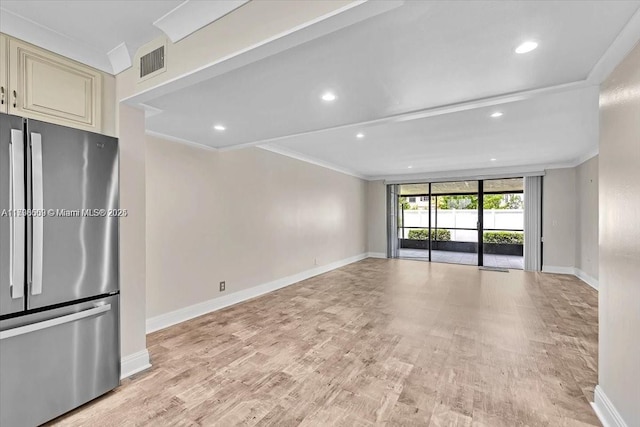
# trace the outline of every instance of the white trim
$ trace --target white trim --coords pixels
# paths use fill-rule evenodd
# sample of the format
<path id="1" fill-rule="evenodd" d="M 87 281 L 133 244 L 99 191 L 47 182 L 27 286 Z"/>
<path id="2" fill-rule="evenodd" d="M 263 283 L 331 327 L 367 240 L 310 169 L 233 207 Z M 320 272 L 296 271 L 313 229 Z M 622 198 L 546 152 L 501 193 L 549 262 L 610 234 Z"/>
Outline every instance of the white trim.
<path id="1" fill-rule="evenodd" d="M 542 270 L 542 272 L 547 273 L 557 274 L 574 275 L 575 277 L 575 268 L 573 267 L 553 266 L 547 265 L 543 265 Z"/>
<path id="2" fill-rule="evenodd" d="M 599 290 L 599 280 L 589 275 L 580 269 L 575 267 L 569 267 L 555 266 L 543 265 L 542 270 L 543 273 L 559 274 L 572 275 L 576 277 L 597 291 Z"/>
<path id="3" fill-rule="evenodd" d="M 603 82 L 616 67 L 627 55 L 640 40 L 640 8 L 634 14 L 620 32 L 590 72 L 587 78 L 588 81 L 594 84 L 599 84 Z"/>
<path id="4" fill-rule="evenodd" d="M 140 351 L 124 357 L 121 360 L 121 379 L 123 379 L 145 370 L 152 366 L 150 362 L 149 354 L 147 349 L 145 349 Z"/>
<path id="5" fill-rule="evenodd" d="M 159 114 L 162 114 L 164 111 L 158 108 L 148 105 L 149 104 L 140 103 L 139 105 L 144 109 L 145 115 L 145 119 L 155 116 Z M 161 134 L 156 132 L 156 134 L 160 135 Z M 171 137 L 168 135 L 166 135 L 166 137 Z M 150 131 L 148 132 L 152 132 L 154 131 Z"/>
<path id="6" fill-rule="evenodd" d="M 599 290 L 599 280 L 589 275 L 582 270 L 578 268 L 574 268 L 575 271 L 574 275 L 590 286 L 596 290 Z"/>
<path id="7" fill-rule="evenodd" d="M 131 67 L 132 63 L 131 56 L 127 47 L 126 43 L 123 42 L 117 46 L 107 53 L 110 62 L 112 67 L 112 72 L 114 75 L 119 73 Z"/>
<path id="8" fill-rule="evenodd" d="M 427 182 L 441 182 L 455 180 L 467 180 L 471 179 L 475 180 L 482 179 L 519 177 L 532 176 L 544 176 L 546 167 L 541 165 L 533 165 L 531 166 L 524 166 L 504 167 L 477 169 L 449 171 L 443 171 L 427 173 L 381 176 L 369 177 L 368 180 L 384 180 L 386 184 L 397 184 Z"/>
<path id="9" fill-rule="evenodd" d="M 606 395 L 600 385 L 596 385 L 594 392 L 594 400 L 591 404 L 596 414 L 604 427 L 628 427 L 627 423 L 624 420 L 611 401 Z"/>
<path id="10" fill-rule="evenodd" d="M 225 308 L 291 285 L 310 278 L 330 271 L 367 258 L 369 253 L 363 253 L 358 255 L 334 262 L 269 282 L 223 296 L 209 300 L 150 318 L 146 319 L 146 330 L 148 334 L 205 314 Z"/>
<path id="11" fill-rule="evenodd" d="M 367 177 L 349 169 L 336 166 L 331 163 L 320 160 L 310 156 L 304 155 L 292 150 L 278 146 L 268 145 L 260 145 L 258 148 L 295 159 L 318 166 L 338 172 L 358 178 L 366 180 Z M 231 151 L 227 148 L 225 149 L 220 149 L 220 151 Z"/>
<path id="12" fill-rule="evenodd" d="M 368 258 L 372 258 L 387 259 L 387 255 L 386 253 L 376 252 L 368 252 L 367 255 Z"/>
<path id="13" fill-rule="evenodd" d="M 575 164 L 575 165 L 571 167 L 576 167 L 595 157 L 599 154 L 599 149 L 597 146 L 595 149 L 588 152 L 576 159 Z"/>
<path id="14" fill-rule="evenodd" d="M 212 147 L 195 142 L 188 140 L 152 131 L 148 130 L 145 130 L 145 134 L 151 136 L 173 142 L 188 145 L 193 147 L 207 150 L 212 151 L 219 151 L 214 147 Z"/>
<path id="15" fill-rule="evenodd" d="M 153 25 L 162 31 L 175 43 L 179 41 L 200 29 L 214 22 L 235 10 L 248 2 L 248 0 L 231 0 L 212 2 L 192 1 L 186 0 L 170 11 L 155 21 Z"/>

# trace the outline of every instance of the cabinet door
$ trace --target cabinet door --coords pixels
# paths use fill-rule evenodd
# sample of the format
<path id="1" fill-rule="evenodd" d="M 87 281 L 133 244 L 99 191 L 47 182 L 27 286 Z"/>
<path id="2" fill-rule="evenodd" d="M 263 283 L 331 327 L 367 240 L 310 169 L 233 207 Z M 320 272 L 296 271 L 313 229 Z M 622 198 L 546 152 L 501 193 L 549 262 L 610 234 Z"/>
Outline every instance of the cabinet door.
<path id="1" fill-rule="evenodd" d="M 102 77 L 99 71 L 14 39 L 9 39 L 9 112 L 13 114 L 97 132 L 101 132 L 101 109 Z"/>
<path id="2" fill-rule="evenodd" d="M 8 110 L 8 63 L 7 42 L 7 37 L 0 33 L 0 112 L 6 113 Z"/>

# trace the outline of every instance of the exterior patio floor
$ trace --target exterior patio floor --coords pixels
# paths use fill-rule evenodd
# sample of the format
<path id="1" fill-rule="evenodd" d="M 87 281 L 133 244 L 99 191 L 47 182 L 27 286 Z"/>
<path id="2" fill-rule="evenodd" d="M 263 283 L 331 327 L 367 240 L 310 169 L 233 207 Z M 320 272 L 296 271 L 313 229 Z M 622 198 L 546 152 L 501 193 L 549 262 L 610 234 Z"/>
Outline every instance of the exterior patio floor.
<path id="1" fill-rule="evenodd" d="M 477 254 L 460 252 L 432 250 L 432 261 L 437 262 L 458 264 L 477 265 L 478 261 Z M 484 266 L 517 269 L 523 269 L 523 256 L 502 255 L 484 254 Z M 421 249 L 399 249 L 399 257 L 402 258 L 422 260 L 427 261 L 429 252 Z"/>

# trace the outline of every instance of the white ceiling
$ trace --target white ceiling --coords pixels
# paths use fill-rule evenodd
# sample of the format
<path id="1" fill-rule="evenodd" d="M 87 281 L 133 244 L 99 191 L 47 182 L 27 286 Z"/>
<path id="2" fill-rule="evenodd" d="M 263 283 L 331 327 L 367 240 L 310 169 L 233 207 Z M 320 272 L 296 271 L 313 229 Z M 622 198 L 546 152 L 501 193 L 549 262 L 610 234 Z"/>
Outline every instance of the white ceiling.
<path id="1" fill-rule="evenodd" d="M 0 5 L 0 31 L 108 72 L 116 74 L 129 67 L 138 48 L 165 32 L 174 42 L 188 35 L 245 3 L 247 0 L 202 1 L 196 0 L 85 0 L 81 1 L 57 0 L 1 0 Z M 120 48 L 128 61 L 115 60 L 108 53 Z"/>
<path id="2" fill-rule="evenodd" d="M 176 80 L 128 99 L 126 103 L 144 103 L 156 114 L 147 118 L 147 130 L 171 138 L 223 150 L 255 145 L 364 177 L 382 177 L 433 172 L 485 168 L 504 170 L 524 165 L 555 165 L 573 163 L 597 151 L 597 85 L 640 37 L 640 1 L 386 1 L 367 2 L 276 39 L 211 67 Z M 139 46 L 161 34 L 159 27 L 176 39 L 202 27 L 203 5 L 210 4 L 211 21 L 222 15 L 218 2 L 187 0 L 72 1 L 1 0 L 0 27 L 2 31 L 102 69 L 121 69 Z M 525 55 L 514 54 L 515 47 L 524 40 L 537 40 L 539 48 Z M 334 103 L 322 102 L 319 96 L 328 89 L 339 97 Z M 496 109 L 505 112 L 497 121 L 487 116 Z M 224 124 L 225 132 L 213 130 L 214 124 Z M 362 141 L 354 137 L 360 130 L 367 135 Z M 111 63 L 105 56 L 112 50 Z"/>
<path id="3" fill-rule="evenodd" d="M 369 177 L 406 173 L 410 164 L 413 172 L 531 164 L 554 164 L 575 160 L 597 149 L 597 93 L 586 79 L 640 6 L 638 1 L 570 1 L 542 2 L 462 1 L 450 2 L 410 1 L 395 9 L 233 71 L 145 102 L 163 112 L 147 119 L 148 130 L 216 148 L 224 148 L 267 143 L 272 149 Z M 513 93 L 527 95 L 495 101 L 506 114 L 498 121 L 487 118 L 491 110 L 481 101 Z M 476 104 L 459 113 L 455 108 L 436 117 L 420 118 L 422 112 L 462 103 Z M 526 55 L 514 54 L 514 48 L 524 40 L 538 40 L 539 48 Z M 319 99 L 324 90 L 333 90 L 339 99 L 329 104 Z M 353 135 L 363 128 L 368 137 L 357 141 Z M 223 133 L 214 130 L 212 125 L 220 123 L 228 128 Z M 410 121 L 397 123 L 398 116 Z M 499 160 L 488 163 L 493 156 Z"/>
<path id="4" fill-rule="evenodd" d="M 543 95 L 530 99 L 508 103 L 495 107 L 484 107 L 419 119 L 350 127 L 286 138 L 270 145 L 276 151 L 303 158 L 320 159 L 343 170 L 354 171 L 369 178 L 453 170 L 458 171 L 511 166 L 566 164 L 575 163 L 585 155 L 597 153 L 598 137 L 598 86 L 591 86 L 565 92 Z M 503 111 L 503 116 L 496 118 L 489 117 L 495 111 Z M 365 135 L 363 139 L 355 138 L 358 131 Z"/>

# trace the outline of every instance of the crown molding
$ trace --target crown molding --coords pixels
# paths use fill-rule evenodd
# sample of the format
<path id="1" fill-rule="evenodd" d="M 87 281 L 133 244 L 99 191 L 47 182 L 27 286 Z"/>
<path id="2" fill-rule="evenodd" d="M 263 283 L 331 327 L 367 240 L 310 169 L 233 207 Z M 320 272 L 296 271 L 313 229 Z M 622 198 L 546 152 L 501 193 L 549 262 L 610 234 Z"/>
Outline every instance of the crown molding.
<path id="1" fill-rule="evenodd" d="M 344 168 L 322 160 L 296 152 L 287 148 L 271 145 L 261 145 L 256 147 L 258 148 L 305 162 L 341 173 L 365 180 L 369 180 L 368 177 L 350 169 Z M 222 149 L 219 151 L 233 151 L 230 149 Z"/>
<path id="2" fill-rule="evenodd" d="M 118 74 L 132 66 L 132 62 L 130 53 L 127 47 L 126 43 L 123 42 L 107 53 L 107 55 L 111 64 L 113 75 Z"/>
<path id="3" fill-rule="evenodd" d="M 598 85 L 604 81 L 615 68 L 628 54 L 640 40 L 640 7 L 623 28 L 599 60 L 592 69 L 587 78 L 589 83 Z"/>
<path id="4" fill-rule="evenodd" d="M 205 145 L 200 143 L 185 139 L 176 137 L 169 135 L 149 130 L 145 130 L 145 134 L 157 138 L 162 139 L 167 141 L 191 146 L 192 147 L 216 152 L 219 151 L 217 148 Z"/>
<path id="5" fill-rule="evenodd" d="M 107 73 L 113 74 L 113 68 L 107 54 L 98 51 L 92 47 L 66 35 L 60 33 L 52 29 L 0 7 L 0 12 L 2 15 L 2 32 L 11 36 L 58 54 L 90 66 Z"/>
<path id="6" fill-rule="evenodd" d="M 214 22 L 231 12 L 247 3 L 249 0 L 204 1 L 194 1 L 186 0 L 160 18 L 153 22 L 153 25 L 165 33 L 173 43 L 177 42 L 209 24 Z"/>
<path id="7" fill-rule="evenodd" d="M 144 110 L 145 114 L 145 119 L 155 116 L 164 112 L 160 109 L 140 102 L 139 107 L 140 107 Z"/>
<path id="8" fill-rule="evenodd" d="M 543 165 L 526 165 L 524 166 L 482 168 L 463 170 L 429 172 L 409 174 L 384 175 L 369 177 L 368 180 L 384 180 L 386 184 L 397 184 L 427 182 L 440 182 L 461 180 L 474 179 L 488 179 L 518 177 L 529 176 L 544 176 L 546 167 Z"/>

